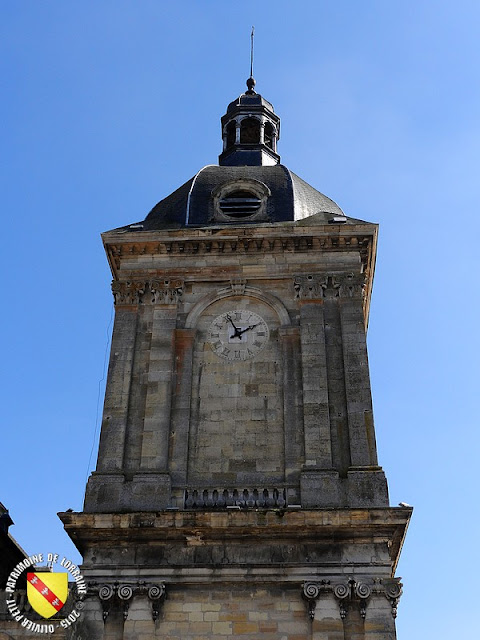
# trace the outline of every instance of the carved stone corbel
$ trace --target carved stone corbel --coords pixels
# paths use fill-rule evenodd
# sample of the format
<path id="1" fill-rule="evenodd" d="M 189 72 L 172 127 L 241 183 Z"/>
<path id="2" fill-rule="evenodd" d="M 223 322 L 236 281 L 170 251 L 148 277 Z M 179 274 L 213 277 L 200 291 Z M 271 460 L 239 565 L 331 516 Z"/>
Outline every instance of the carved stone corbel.
<path id="1" fill-rule="evenodd" d="M 155 622 L 158 619 L 161 605 L 166 597 L 166 589 L 164 583 L 147 585 L 144 581 L 140 581 L 134 584 L 122 584 L 120 585 L 116 582 L 112 584 L 105 584 L 97 588 L 95 586 L 91 592 L 98 595 L 102 608 L 102 615 L 104 623 L 106 622 L 111 610 L 112 605 L 115 600 L 121 604 L 122 608 L 124 621 L 127 621 L 130 604 L 134 596 L 145 596 L 145 593 L 152 604 L 152 618 Z"/>
<path id="2" fill-rule="evenodd" d="M 113 586 L 109 585 L 104 585 L 99 588 L 98 592 L 98 596 L 101 602 L 102 608 L 102 612 L 103 622 L 106 623 L 107 618 L 108 618 L 113 597 L 115 593 Z"/>
<path id="3" fill-rule="evenodd" d="M 149 587 L 147 594 L 152 606 L 152 618 L 154 622 L 159 618 L 160 608 L 164 601 L 166 596 L 165 584 L 162 584 L 157 585 L 153 585 Z"/>
<path id="4" fill-rule="evenodd" d="M 355 584 L 355 594 L 359 600 L 360 608 L 360 614 L 363 620 L 365 621 L 367 604 L 372 592 L 370 586 L 365 583 L 360 582 Z"/>
<path id="5" fill-rule="evenodd" d="M 244 295 L 247 282 L 247 280 L 245 279 L 232 279 L 230 280 L 230 284 L 231 290 L 233 295 Z"/>
<path id="6" fill-rule="evenodd" d="M 127 305 L 135 305 L 142 301 L 142 297 L 145 292 L 145 282 L 121 281 L 114 280 L 112 283 L 112 291 L 114 298 L 114 303 L 116 306 Z"/>
<path id="7" fill-rule="evenodd" d="M 348 612 L 348 606 L 347 601 L 351 595 L 350 580 L 348 584 L 342 583 L 335 585 L 333 591 L 335 596 L 339 602 L 340 616 L 343 621 L 346 617 Z"/>
<path id="8" fill-rule="evenodd" d="M 339 297 L 340 293 L 341 282 L 339 280 L 338 276 L 334 275 L 328 275 L 325 279 L 323 286 L 324 292 L 324 298 L 334 298 Z"/>
<path id="9" fill-rule="evenodd" d="M 354 578 L 350 578 L 347 583 L 339 583 L 334 586 L 333 592 L 339 603 L 340 615 L 343 621 L 347 617 L 349 608 L 353 603 L 359 608 L 360 614 L 363 620 L 365 619 L 367 606 L 372 590 L 370 586 L 364 582 L 357 582 Z"/>
<path id="10" fill-rule="evenodd" d="M 183 293 L 183 287 L 184 283 L 181 279 L 167 280 L 155 280 L 148 281 L 118 281 L 114 280 L 112 283 L 112 290 L 114 297 L 115 306 L 130 305 L 135 305 L 144 302 L 146 297 L 145 293 L 148 288 L 150 292 L 150 297 L 146 299 L 150 301 L 154 304 L 177 304 Z"/>
<path id="11" fill-rule="evenodd" d="M 151 294 L 151 300 L 153 304 L 176 304 L 181 296 L 183 295 L 183 288 L 184 284 L 182 280 L 178 279 L 173 280 L 153 280 L 149 283 Z"/>
<path id="12" fill-rule="evenodd" d="M 129 585 L 120 585 L 117 590 L 117 595 L 123 605 L 123 618 L 125 622 L 127 620 L 130 602 L 133 597 L 134 592 L 132 587 Z"/>
<path id="13" fill-rule="evenodd" d="M 302 592 L 302 597 L 306 600 L 308 608 L 308 612 L 309 618 L 313 621 L 315 614 L 316 604 L 322 590 L 324 591 L 328 590 L 329 580 L 323 580 L 319 582 L 304 582 Z"/>
<path id="14" fill-rule="evenodd" d="M 397 611 L 398 603 L 402 594 L 402 589 L 403 585 L 400 581 L 400 578 L 395 578 L 388 580 L 383 580 L 384 591 L 386 596 L 390 603 L 392 612 L 392 617 L 395 619 L 397 615 Z"/>
<path id="15" fill-rule="evenodd" d="M 351 273 L 345 275 L 342 279 L 340 284 L 339 293 L 340 297 L 350 297 L 359 298 L 363 297 L 364 293 L 365 283 L 365 274 L 357 274 Z"/>
<path id="16" fill-rule="evenodd" d="M 326 284 L 326 280 L 324 277 L 314 274 L 309 274 L 307 275 L 300 275 L 294 276 L 294 282 L 295 298 L 300 299 L 320 299 L 324 297 L 324 289 Z"/>

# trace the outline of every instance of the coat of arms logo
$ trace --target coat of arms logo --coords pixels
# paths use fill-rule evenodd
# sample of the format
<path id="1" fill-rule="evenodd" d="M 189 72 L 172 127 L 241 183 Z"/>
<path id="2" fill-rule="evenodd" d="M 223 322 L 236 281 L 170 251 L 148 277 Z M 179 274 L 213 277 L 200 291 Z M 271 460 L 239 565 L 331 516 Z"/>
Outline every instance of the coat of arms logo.
<path id="1" fill-rule="evenodd" d="M 27 575 L 27 594 L 28 600 L 33 609 L 41 616 L 46 619 L 50 618 L 61 610 L 67 600 L 68 594 L 68 572 L 29 572 Z"/>

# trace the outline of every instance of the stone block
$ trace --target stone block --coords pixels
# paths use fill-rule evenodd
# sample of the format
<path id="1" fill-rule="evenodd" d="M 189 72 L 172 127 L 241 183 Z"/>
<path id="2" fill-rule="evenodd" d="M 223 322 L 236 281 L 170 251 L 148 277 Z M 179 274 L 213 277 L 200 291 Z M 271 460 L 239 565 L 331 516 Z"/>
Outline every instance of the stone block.
<path id="1" fill-rule="evenodd" d="M 256 633 L 259 631 L 259 627 L 257 623 L 253 622 L 235 622 L 233 625 L 233 634 L 238 635 L 243 635 L 247 634 Z"/>
<path id="2" fill-rule="evenodd" d="M 165 508 L 169 506 L 171 493 L 171 483 L 169 474 L 155 473 L 144 474 L 140 473 L 134 476 L 130 486 L 130 490 L 127 504 L 125 505 L 128 510 L 137 511 L 154 511 Z"/>
<path id="3" fill-rule="evenodd" d="M 337 471 L 321 471 L 314 470 L 310 471 L 302 471 L 300 479 L 301 503 L 303 507 L 308 508 L 337 507 L 341 505 L 341 491 L 339 475 Z"/>
<path id="4" fill-rule="evenodd" d="M 98 512 L 108 512 L 117 510 L 122 503 L 124 482 L 124 478 L 123 474 L 103 474 L 94 472 L 90 477 L 87 484 L 84 506 L 85 513 Z"/>
<path id="5" fill-rule="evenodd" d="M 213 634 L 220 634 L 228 636 L 232 636 L 232 622 L 222 622 L 218 621 L 220 622 L 212 622 L 212 628 Z"/>
<path id="6" fill-rule="evenodd" d="M 347 484 L 346 493 L 349 507 L 386 507 L 389 503 L 387 481 L 384 473 L 382 469 L 374 470 L 367 469 L 363 470 L 350 470 L 347 474 Z"/>
<path id="7" fill-rule="evenodd" d="M 204 620 L 207 622 L 219 621 L 220 615 L 217 611 L 205 611 L 204 616 Z"/>

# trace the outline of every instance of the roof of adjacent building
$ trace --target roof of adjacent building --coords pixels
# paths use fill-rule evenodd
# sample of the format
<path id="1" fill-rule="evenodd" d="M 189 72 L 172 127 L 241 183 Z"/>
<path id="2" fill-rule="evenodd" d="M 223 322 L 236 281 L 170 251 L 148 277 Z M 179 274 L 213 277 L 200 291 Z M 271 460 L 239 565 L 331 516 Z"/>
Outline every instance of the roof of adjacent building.
<path id="1" fill-rule="evenodd" d="M 8 576 L 18 563 L 26 558 L 27 554 L 9 532 L 8 529 L 14 523 L 9 514 L 8 510 L 0 501 L 0 589 L 4 589 L 6 585 Z M 21 575 L 17 583 L 19 588 L 25 588 L 25 575 Z"/>

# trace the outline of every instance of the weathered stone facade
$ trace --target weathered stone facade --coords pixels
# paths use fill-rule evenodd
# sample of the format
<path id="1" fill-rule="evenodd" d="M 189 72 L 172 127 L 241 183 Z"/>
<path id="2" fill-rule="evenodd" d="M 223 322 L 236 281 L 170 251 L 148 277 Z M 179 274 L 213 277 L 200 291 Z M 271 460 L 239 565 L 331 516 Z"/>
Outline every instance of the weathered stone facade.
<path id="1" fill-rule="evenodd" d="M 394 617 L 401 587 L 393 575 L 410 510 L 389 508 L 385 477 L 376 458 L 365 335 L 377 226 L 364 223 L 336 225 L 306 219 L 300 224 L 129 232 L 124 230 L 105 233 L 105 244 L 115 279 L 116 315 L 98 468 L 88 483 L 84 514 L 62 514 L 66 528 L 84 555 L 83 571 L 93 585 L 86 613 L 87 637 L 135 638 L 164 637 L 193 639 L 238 637 L 301 638 L 395 638 Z M 235 310 L 249 310 L 266 320 L 270 341 L 255 357 L 238 362 L 219 357 L 211 348 L 209 328 L 217 317 Z M 155 616 L 147 590 L 153 586 L 162 593 Z M 128 610 L 117 594 L 122 585 L 132 587 Z M 110 587 L 111 598 L 103 602 L 98 594 L 101 587 Z"/>
<path id="2" fill-rule="evenodd" d="M 148 638 L 186 638 L 191 639 L 240 637 L 257 638 L 326 638 L 338 640 L 345 638 L 391 639 L 395 637 L 394 621 L 402 584 L 391 576 L 393 558 L 398 557 L 403 539 L 406 514 L 400 509 L 329 509 L 293 510 L 287 509 L 243 509 L 230 511 L 192 510 L 114 514 L 62 515 L 68 531 L 86 548 L 84 570 L 90 577 L 90 596 L 86 602 L 86 620 L 75 628 L 75 637 Z"/>
<path id="3" fill-rule="evenodd" d="M 185 492 L 194 493 L 234 491 L 279 492 L 289 503 L 306 507 L 387 506 L 386 479 L 377 464 L 365 340 L 366 296 L 375 248 L 376 226 L 367 224 L 344 226 L 305 224 L 301 225 L 217 229 L 212 242 L 212 229 L 133 233 L 111 232 L 105 235 L 107 252 L 114 267 L 116 312 L 98 467 L 88 483 L 85 511 L 137 510 L 184 507 Z M 246 310 L 264 318 L 270 330 L 268 345 L 253 358 L 234 363 L 213 353 L 208 332 L 214 318 L 231 310 Z"/>
<path id="4" fill-rule="evenodd" d="M 71 629 L 73 639 L 145 640 L 152 638 L 282 640 L 395 640 L 395 615 L 402 586 L 394 576 L 411 509 L 389 507 L 386 478 L 377 460 L 366 344 L 366 331 L 376 251 L 377 225 L 346 217 L 338 206 L 278 163 L 279 120 L 270 104 L 250 89 L 228 108 L 223 120 L 224 146 L 219 167 L 207 167 L 154 208 L 144 221 L 102 235 L 113 278 L 115 318 L 97 468 L 88 481 L 83 512 L 59 514 L 84 559 L 82 571 L 89 586 L 81 621 Z"/>

